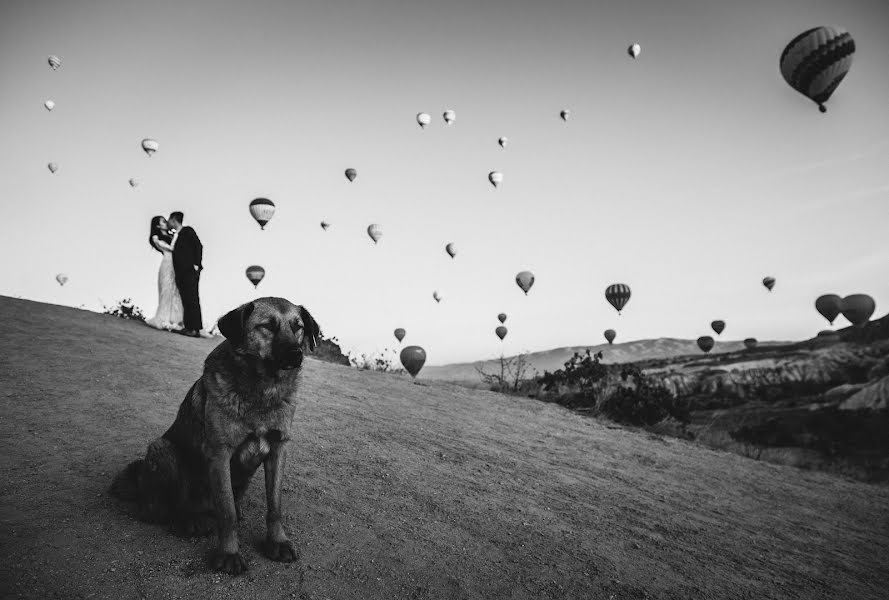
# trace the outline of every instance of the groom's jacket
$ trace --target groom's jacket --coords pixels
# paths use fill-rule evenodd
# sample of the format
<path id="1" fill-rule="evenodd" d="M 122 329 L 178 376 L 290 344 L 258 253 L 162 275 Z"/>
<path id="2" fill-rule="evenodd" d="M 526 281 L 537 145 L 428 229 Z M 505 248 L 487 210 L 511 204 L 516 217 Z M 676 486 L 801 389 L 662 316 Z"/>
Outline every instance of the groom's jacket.
<path id="1" fill-rule="evenodd" d="M 186 226 L 179 231 L 173 251 L 173 260 L 174 268 L 177 274 L 194 273 L 194 264 L 202 270 L 202 255 L 203 247 L 195 231 L 190 227 Z"/>

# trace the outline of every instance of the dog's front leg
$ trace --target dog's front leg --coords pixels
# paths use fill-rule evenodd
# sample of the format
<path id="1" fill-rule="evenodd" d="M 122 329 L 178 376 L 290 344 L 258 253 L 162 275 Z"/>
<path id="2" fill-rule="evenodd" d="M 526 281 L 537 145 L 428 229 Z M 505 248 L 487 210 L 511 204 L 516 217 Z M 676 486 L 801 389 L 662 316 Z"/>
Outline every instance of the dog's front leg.
<path id="1" fill-rule="evenodd" d="M 270 444 L 270 450 L 264 462 L 265 482 L 267 501 L 267 531 L 266 552 L 268 557 L 274 560 L 284 562 L 291 562 L 297 559 L 297 553 L 285 532 L 282 522 L 282 512 L 281 495 L 286 452 L 285 441 L 275 441 Z"/>
<path id="2" fill-rule="evenodd" d="M 247 570 L 247 563 L 239 553 L 239 547 L 237 527 L 238 522 L 231 481 L 230 462 L 232 453 L 228 451 L 217 451 L 211 459 L 209 467 L 210 489 L 218 519 L 219 548 L 213 560 L 213 567 L 217 570 L 233 575 L 237 575 Z"/>

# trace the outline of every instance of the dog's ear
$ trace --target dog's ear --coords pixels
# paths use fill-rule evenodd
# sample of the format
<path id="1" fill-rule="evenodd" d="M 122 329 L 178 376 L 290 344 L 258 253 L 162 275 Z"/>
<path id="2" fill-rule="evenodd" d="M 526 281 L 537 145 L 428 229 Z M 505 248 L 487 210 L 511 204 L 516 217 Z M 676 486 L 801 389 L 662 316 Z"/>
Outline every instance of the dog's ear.
<path id="1" fill-rule="evenodd" d="M 303 341 L 304 345 L 308 345 L 309 351 L 314 351 L 321 339 L 321 332 L 318 324 L 307 309 L 304 307 L 300 306 L 300 315 L 304 325 L 304 337 Z"/>
<path id="2" fill-rule="evenodd" d="M 254 309 L 254 305 L 251 301 L 235 309 L 234 309 L 218 320 L 218 328 L 225 338 L 235 345 L 240 345 L 244 338 L 246 323 Z"/>

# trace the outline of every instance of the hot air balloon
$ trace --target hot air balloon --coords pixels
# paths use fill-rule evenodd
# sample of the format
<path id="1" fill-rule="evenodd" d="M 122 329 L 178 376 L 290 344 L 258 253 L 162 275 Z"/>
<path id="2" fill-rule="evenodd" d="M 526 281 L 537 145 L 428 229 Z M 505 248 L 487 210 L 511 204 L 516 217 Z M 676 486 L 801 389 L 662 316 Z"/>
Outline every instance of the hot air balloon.
<path id="1" fill-rule="evenodd" d="M 758 342 L 756 338 L 746 338 L 743 342 L 746 349 L 751 350 L 757 347 Z"/>
<path id="2" fill-rule="evenodd" d="M 630 57 L 634 59 L 638 57 L 641 52 L 641 47 L 638 43 L 634 43 L 629 47 L 627 51 Z"/>
<path id="3" fill-rule="evenodd" d="M 51 68 L 55 71 L 61 66 L 61 62 L 60 58 L 54 55 L 50 55 L 48 58 L 48 63 Z"/>
<path id="4" fill-rule="evenodd" d="M 263 267 L 256 265 L 252 265 L 254 266 L 249 266 L 246 270 L 246 276 L 254 286 L 256 288 L 263 279 L 265 275 L 265 271 Z"/>
<path id="5" fill-rule="evenodd" d="M 607 287 L 605 291 L 605 296 L 608 302 L 617 310 L 619 315 L 631 296 L 631 291 L 629 286 L 618 282 Z"/>
<path id="6" fill-rule="evenodd" d="M 496 188 L 501 183 L 503 179 L 503 174 L 497 171 L 490 172 L 488 177 L 491 184 Z"/>
<path id="7" fill-rule="evenodd" d="M 871 296 L 864 294 L 853 294 L 843 298 L 841 302 L 841 311 L 844 317 L 854 325 L 859 327 L 866 324 L 875 310 L 875 302 Z"/>
<path id="8" fill-rule="evenodd" d="M 52 100 L 47 100 L 44 104 L 45 108 L 49 111 L 53 110 L 55 106 L 55 102 Z"/>
<path id="9" fill-rule="evenodd" d="M 613 342 L 616 337 L 616 331 L 612 329 L 608 329 L 604 331 L 604 336 L 608 342 L 610 344 L 614 343 Z"/>
<path id="10" fill-rule="evenodd" d="M 401 342 L 405 336 L 406 334 L 406 330 L 402 328 L 398 328 L 394 330 L 394 335 L 399 342 Z"/>
<path id="11" fill-rule="evenodd" d="M 445 248 L 447 253 L 448 254 L 449 254 L 451 258 L 454 258 L 457 252 L 456 248 L 454 243 L 448 243 Z"/>
<path id="12" fill-rule="evenodd" d="M 141 144 L 142 148 L 149 157 L 158 150 L 159 146 L 158 141 L 151 139 L 147 138 L 142 140 Z"/>
<path id="13" fill-rule="evenodd" d="M 137 187 L 140 183 L 140 181 L 136 178 L 130 178 L 129 181 L 129 185 L 133 188 Z"/>
<path id="14" fill-rule="evenodd" d="M 505 313 L 502 313 L 498 314 L 498 319 L 500 322 L 501 323 L 505 323 L 507 316 Z"/>
<path id="15" fill-rule="evenodd" d="M 418 346 L 408 346 L 403 349 L 400 354 L 400 359 L 403 366 L 414 379 L 422 368 L 426 359 L 426 354 L 424 349 Z"/>
<path id="16" fill-rule="evenodd" d="M 508 138 L 504 136 L 503 136 L 498 139 L 498 144 L 502 147 L 500 148 L 505 148 L 508 142 Z"/>
<path id="17" fill-rule="evenodd" d="M 437 303 L 440 303 L 441 299 L 441 295 L 436 291 L 433 292 L 433 297 Z"/>
<path id="18" fill-rule="evenodd" d="M 702 336 L 697 339 L 697 344 L 700 349 L 705 353 L 709 353 L 714 346 L 714 341 L 712 337 L 708 336 Z"/>
<path id="19" fill-rule="evenodd" d="M 376 244 L 382 235 L 382 230 L 380 225 L 376 224 L 371 224 L 367 229 L 367 233 L 374 242 Z"/>
<path id="20" fill-rule="evenodd" d="M 353 182 L 357 176 L 357 170 L 353 168 L 347 168 L 345 171 L 345 175 L 347 179 L 351 182 Z"/>
<path id="21" fill-rule="evenodd" d="M 326 231 L 330 226 L 330 224 L 324 221 L 323 220 L 320 224 L 321 227 Z"/>
<path id="22" fill-rule="evenodd" d="M 51 173 L 55 173 L 58 169 L 58 167 L 57 163 L 51 162 L 47 164 L 47 166 Z"/>
<path id="23" fill-rule="evenodd" d="M 55 278 L 57 282 L 58 282 L 60 286 L 64 286 L 65 284 L 68 280 L 69 279 L 67 275 L 63 273 L 58 273 Z"/>
<path id="24" fill-rule="evenodd" d="M 429 114 L 420 112 L 422 113 L 418 113 L 416 119 L 422 130 L 431 123 L 431 117 Z"/>
<path id="25" fill-rule="evenodd" d="M 779 63 L 781 73 L 786 82 L 795 90 L 815 102 L 822 113 L 827 112 L 824 105 L 849 71 L 855 50 L 855 43 L 849 32 L 831 27 L 817 27 L 803 32 L 792 40 L 782 52 Z"/>
<path id="26" fill-rule="evenodd" d="M 496 335 L 502 340 L 504 339 L 508 332 L 507 328 L 505 326 L 501 325 L 502 326 L 498 326 L 495 330 Z"/>
<path id="27" fill-rule="evenodd" d="M 449 125 L 456 119 L 455 111 L 451 110 L 446 110 L 443 114 L 443 118 L 446 124 Z"/>
<path id="28" fill-rule="evenodd" d="M 772 291 L 776 281 L 774 277 L 768 276 L 762 280 L 762 284 L 770 291 Z"/>
<path id="29" fill-rule="evenodd" d="M 835 294 L 827 294 L 818 297 L 815 302 L 815 307 L 818 312 L 833 325 L 833 322 L 841 312 L 842 298 Z"/>
<path id="30" fill-rule="evenodd" d="M 725 322 L 721 320 L 715 320 L 711 322 L 711 327 L 718 335 L 722 335 L 721 334 L 725 327 Z"/>
<path id="31" fill-rule="evenodd" d="M 517 285 L 523 290 L 526 296 L 535 281 L 535 276 L 529 271 L 522 271 L 517 274 L 515 278 Z"/>
<path id="32" fill-rule="evenodd" d="M 566 109 L 565 109 L 560 112 L 560 115 L 563 121 L 567 122 L 569 120 L 570 116 L 570 110 Z"/>
<path id="33" fill-rule="evenodd" d="M 264 230 L 265 225 L 271 220 L 275 213 L 276 208 L 274 203 L 270 200 L 266 198 L 256 198 L 249 203 L 249 211 L 251 215 L 261 227 L 262 230 Z"/>

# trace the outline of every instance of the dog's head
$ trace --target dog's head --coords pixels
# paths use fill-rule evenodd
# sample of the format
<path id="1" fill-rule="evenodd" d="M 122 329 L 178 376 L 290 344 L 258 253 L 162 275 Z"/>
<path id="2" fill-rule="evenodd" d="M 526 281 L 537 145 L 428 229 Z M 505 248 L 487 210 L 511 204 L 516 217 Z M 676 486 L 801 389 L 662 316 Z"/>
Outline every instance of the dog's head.
<path id="1" fill-rule="evenodd" d="M 295 369 L 301 367 L 304 349 L 314 350 L 319 342 L 321 334 L 318 324 L 306 308 L 295 305 L 283 298 L 265 297 L 247 303 L 229 312 L 218 321 L 218 329 L 227 339 L 237 353 L 253 357 L 273 366 L 277 369 Z"/>

